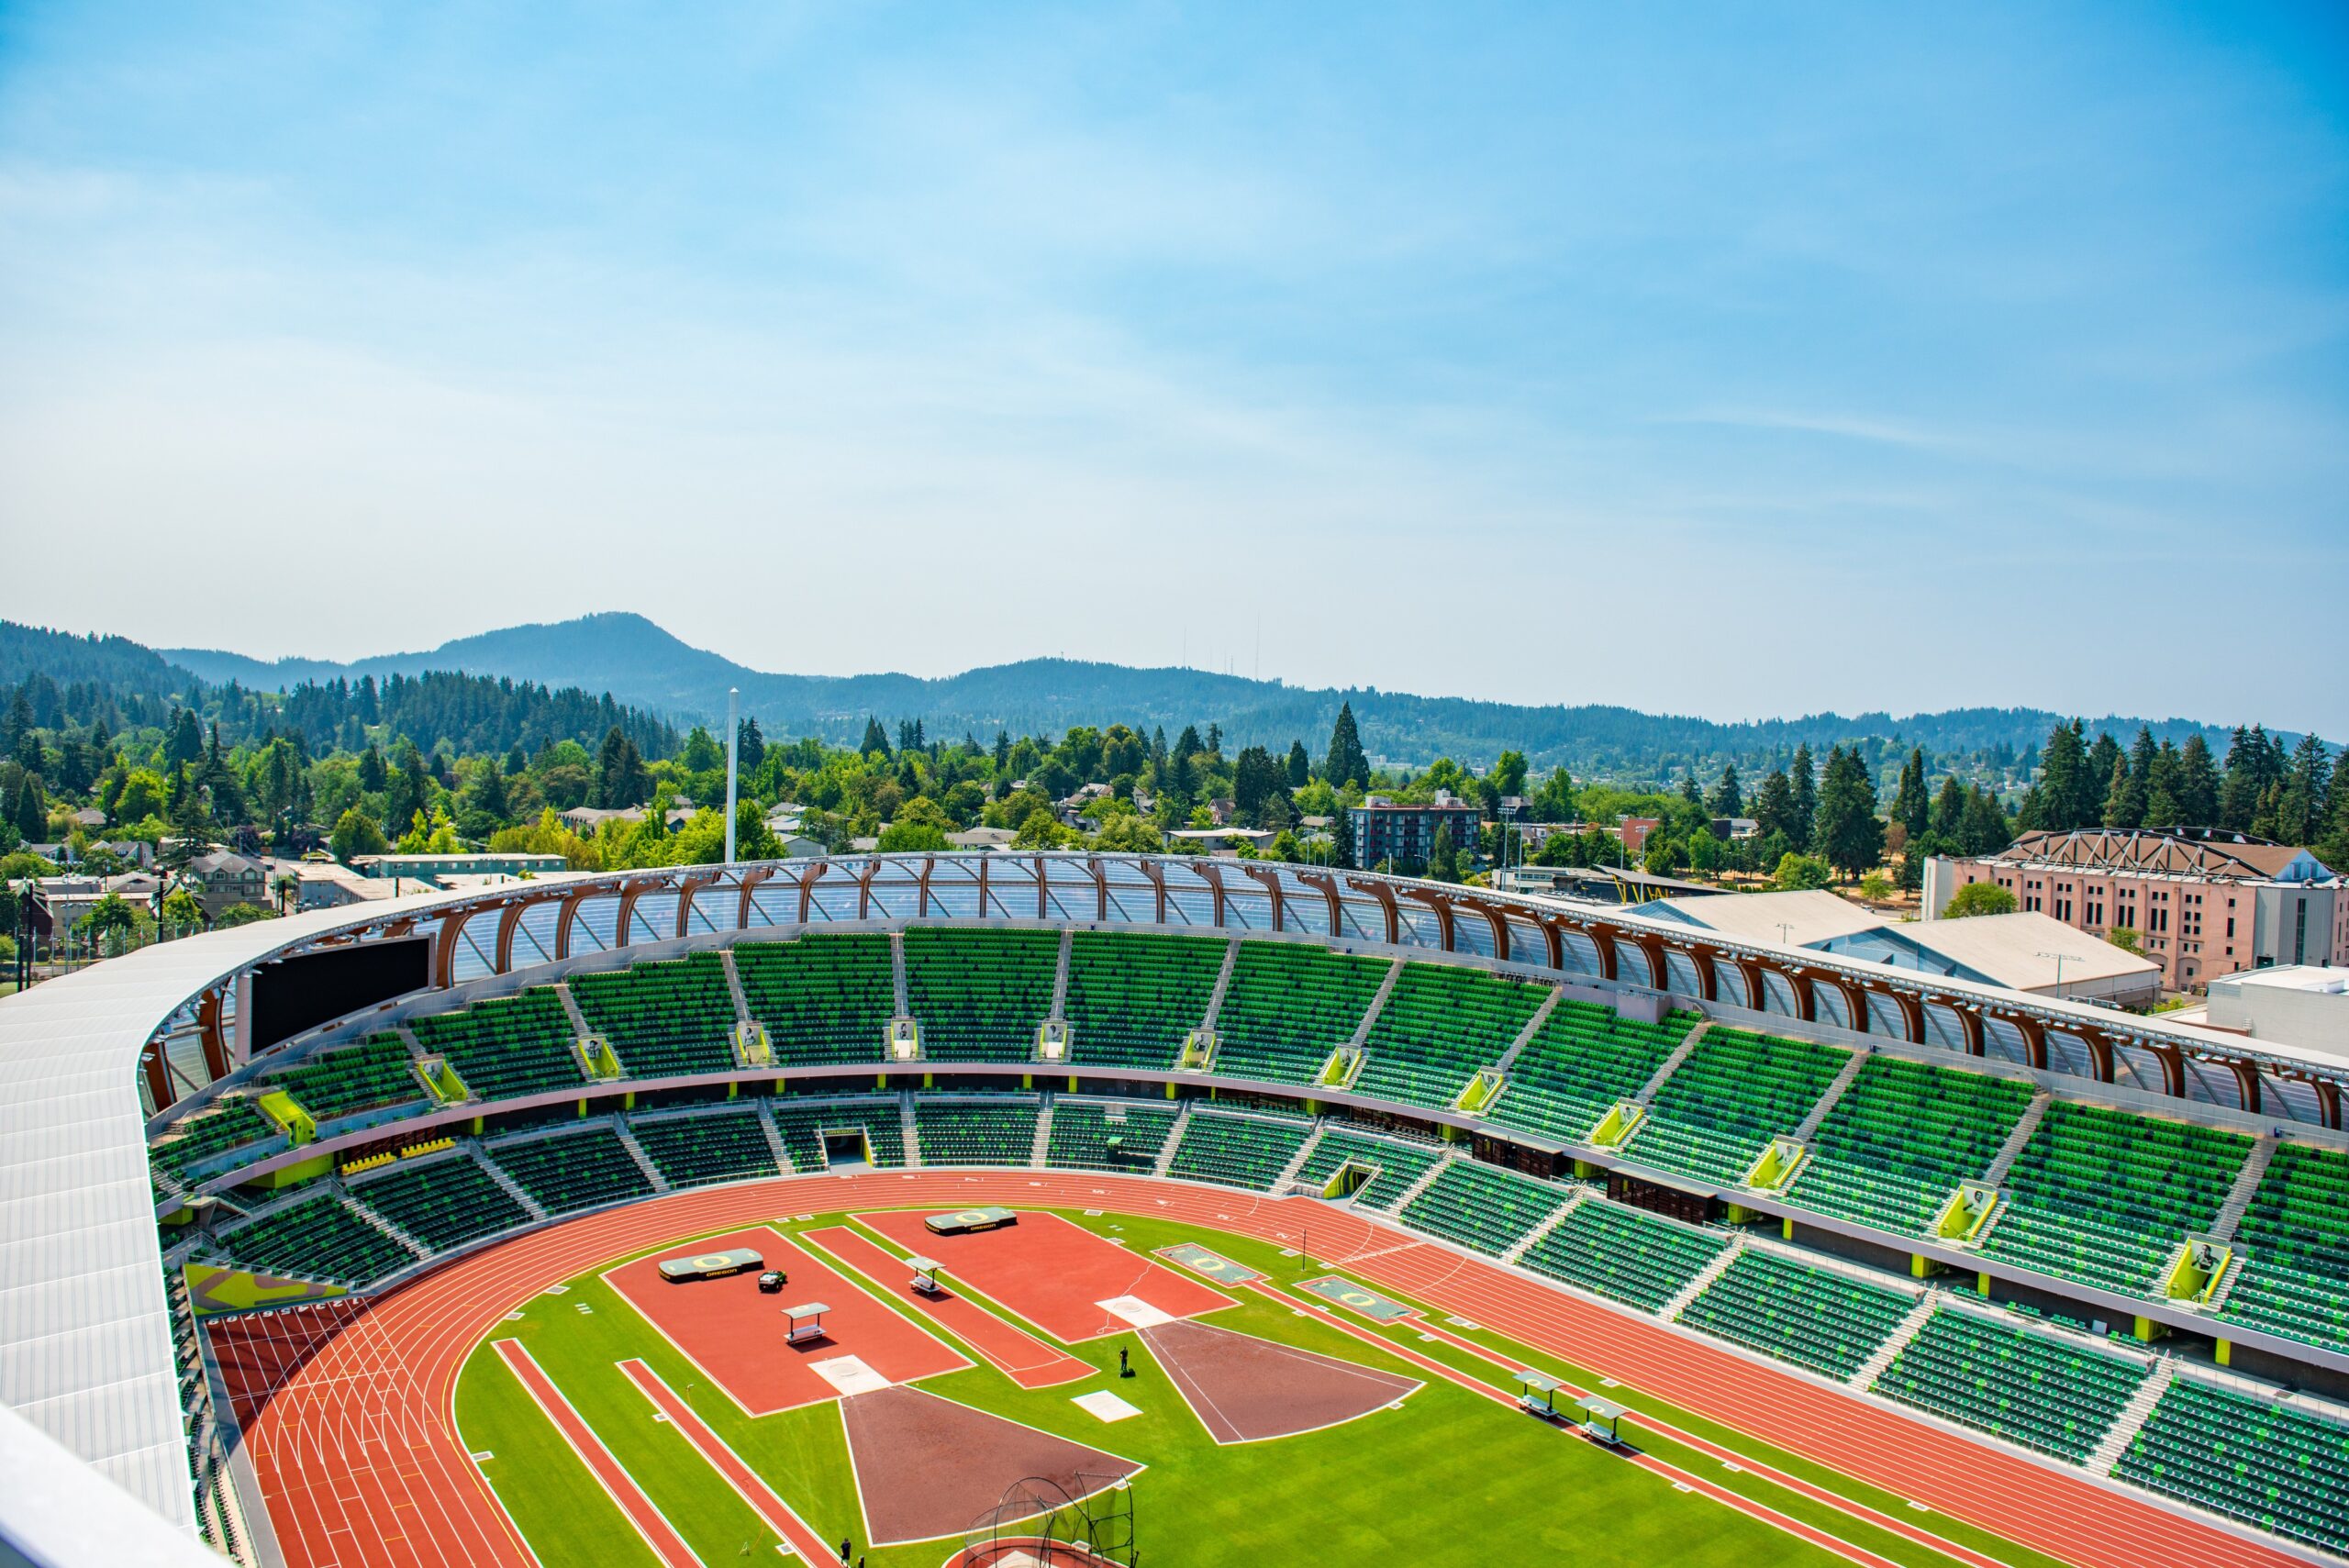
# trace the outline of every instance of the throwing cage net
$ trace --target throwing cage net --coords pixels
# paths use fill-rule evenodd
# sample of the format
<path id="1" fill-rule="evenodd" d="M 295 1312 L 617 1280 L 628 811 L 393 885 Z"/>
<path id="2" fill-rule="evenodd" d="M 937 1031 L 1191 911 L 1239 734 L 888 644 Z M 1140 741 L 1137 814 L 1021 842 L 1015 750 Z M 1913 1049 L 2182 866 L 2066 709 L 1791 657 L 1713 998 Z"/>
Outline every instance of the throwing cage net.
<path id="1" fill-rule="evenodd" d="M 983 1513 L 966 1533 L 964 1547 L 949 1568 L 1139 1568 L 1134 1532 L 1132 1487 L 1125 1477 L 1079 1473 L 1071 1478 L 1074 1488 L 1047 1477 L 1029 1477 L 1008 1487 L 999 1502 Z"/>

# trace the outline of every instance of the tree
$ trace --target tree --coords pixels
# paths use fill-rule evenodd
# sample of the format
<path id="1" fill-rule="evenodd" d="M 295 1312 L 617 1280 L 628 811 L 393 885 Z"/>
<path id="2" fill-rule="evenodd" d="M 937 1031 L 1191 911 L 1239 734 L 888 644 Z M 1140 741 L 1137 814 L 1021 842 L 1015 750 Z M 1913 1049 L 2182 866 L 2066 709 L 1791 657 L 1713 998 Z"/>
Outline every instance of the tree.
<path id="1" fill-rule="evenodd" d="M 39 777 L 37 773 L 27 773 L 22 774 L 10 803 L 12 822 L 22 840 L 27 842 L 42 842 L 48 840 L 47 806 Z"/>
<path id="2" fill-rule="evenodd" d="M 1332 826 L 1332 847 L 1331 864 L 1340 869 L 1356 869 L 1356 843 L 1351 811 L 1341 804 L 1334 815 Z"/>
<path id="3" fill-rule="evenodd" d="M 1774 832 L 1783 835 L 1790 844 L 1799 844 L 1807 835 L 1808 824 L 1798 825 L 1795 795 L 1786 771 L 1774 769 L 1764 780 L 1755 796 L 1753 810 L 1758 832 L 1765 837 Z"/>
<path id="4" fill-rule="evenodd" d="M 10 702 L 5 728 L 5 745 L 6 755 L 33 769 L 39 768 L 40 760 L 31 706 L 26 688 L 19 685 Z"/>
<path id="5" fill-rule="evenodd" d="M 2101 824 L 2107 828 L 2118 830 L 2139 828 L 2145 824 L 2146 789 L 2151 765 L 2150 737 L 2141 730 L 2147 741 L 2146 776 L 2141 776 L 2129 755 L 2116 755 L 2110 770 Z"/>
<path id="6" fill-rule="evenodd" d="M 128 934 L 135 931 L 139 924 L 140 911 L 117 893 L 109 892 L 100 898 L 76 924 L 76 929 L 93 938 L 100 938 L 116 933 Z"/>
<path id="7" fill-rule="evenodd" d="M 1900 823 L 1904 830 L 1904 844 L 1913 843 L 1923 837 L 1931 827 L 1932 808 L 1925 784 L 1925 765 L 1921 747 L 1914 747 L 1903 765 L 1891 810 L 1892 818 Z"/>
<path id="8" fill-rule="evenodd" d="M 1294 791 L 1304 789 L 1311 781 L 1310 762 L 1300 740 L 1294 740 L 1286 760 L 1286 780 L 1289 790 Z"/>
<path id="9" fill-rule="evenodd" d="M 2182 820 L 2194 826 L 2210 826 L 2220 821 L 2220 777 L 2206 740 L 2199 733 L 2190 736 L 2179 751 L 2175 792 Z"/>
<path id="10" fill-rule="evenodd" d="M 891 755 L 890 744 L 885 731 L 876 717 L 869 716 L 867 723 L 859 750 L 861 754 L 868 758 L 875 756 L 886 758 Z"/>
<path id="11" fill-rule="evenodd" d="M 2090 780 L 2083 724 L 2077 718 L 2067 723 L 2059 721 L 2053 728 L 2043 751 L 2041 773 L 2025 797 L 2021 821 L 2026 828 L 2065 832 L 2089 826 L 2101 817 L 2100 803 L 2096 798 L 2108 780 Z"/>
<path id="12" fill-rule="evenodd" d="M 1016 833 L 1012 842 L 1013 848 L 1024 850 L 1050 850 L 1059 848 L 1064 840 L 1064 828 L 1049 809 L 1039 807 L 1030 813 Z"/>
<path id="13" fill-rule="evenodd" d="M 2116 926 L 2109 929 L 2106 934 L 2106 940 L 2111 945 L 2132 955 L 2143 956 L 2141 935 L 2135 929 L 2124 926 Z"/>
<path id="14" fill-rule="evenodd" d="M 1366 786 L 1370 778 L 1367 758 L 1361 744 L 1355 718 L 1352 712 L 1350 701 L 1343 701 L 1334 724 L 1323 770 L 1323 777 L 1334 786 L 1341 789 L 1349 785 Z M 1191 738 L 1194 732 L 1186 728 L 1184 735 Z"/>
<path id="15" fill-rule="evenodd" d="M 1978 784 L 1969 790 L 1965 812 L 1959 826 L 1960 851 L 1966 855 L 1995 854 L 2013 841 L 2013 828 L 1996 797 Z"/>
<path id="16" fill-rule="evenodd" d="M 200 905 L 185 887 L 173 889 L 162 901 L 161 918 L 166 925 L 183 928 L 192 928 L 205 925 L 205 917 Z"/>
<path id="17" fill-rule="evenodd" d="M 945 830 L 932 822 L 900 820 L 894 822 L 879 835 L 876 848 L 883 852 L 943 852 L 951 848 Z"/>
<path id="18" fill-rule="evenodd" d="M 1658 833 L 1651 836 L 1643 848 L 1642 867 L 1651 874 L 1667 876 L 1673 875 L 1685 866 L 1687 858 L 1678 840 Z"/>
<path id="19" fill-rule="evenodd" d="M 1789 851 L 1781 856 L 1773 873 L 1773 884 L 1779 891 L 1798 891 L 1821 889 L 1827 886 L 1831 877 L 1830 867 L 1824 861 L 1813 856 Z"/>
<path id="20" fill-rule="evenodd" d="M 1529 773 L 1528 761 L 1521 751 L 1514 750 L 1502 750 L 1496 761 L 1491 774 L 1491 781 L 1497 795 L 1523 797 Z"/>
<path id="21" fill-rule="evenodd" d="M 1575 818 L 1576 804 L 1575 785 L 1565 768 L 1556 766 L 1543 782 L 1532 798 L 1531 808 L 1535 820 L 1554 823 L 1570 822 Z"/>
<path id="22" fill-rule="evenodd" d="M 348 864 L 357 856 L 387 854 L 390 847 L 380 825 L 356 806 L 345 810 L 339 818 L 329 839 L 331 851 L 339 861 Z"/>
<path id="23" fill-rule="evenodd" d="M 1429 879 L 1442 882 L 1457 882 L 1459 878 L 1459 858 L 1449 824 L 1443 823 L 1438 827 L 1431 850 L 1426 873 Z"/>
<path id="24" fill-rule="evenodd" d="M 1853 748 L 1831 747 L 1821 784 L 1812 840 L 1813 850 L 1848 878 L 1877 865 L 1882 857 L 1886 828 L 1876 814 L 1876 793 L 1856 744 Z"/>
<path id="25" fill-rule="evenodd" d="M 279 917 L 278 912 L 265 905 L 238 902 L 228 906 L 214 924 L 219 929 L 230 929 L 268 919 Z"/>
<path id="26" fill-rule="evenodd" d="M 1879 870 L 1870 872 L 1861 878 L 1858 890 L 1861 897 L 1873 902 L 1881 902 L 1890 898 L 1894 890 L 1894 884 L 1891 878 Z"/>
<path id="27" fill-rule="evenodd" d="M 1680 798 L 1690 806 L 1702 808 L 1705 803 L 1696 780 L 1692 767 L 1685 768 L 1679 790 Z"/>
<path id="28" fill-rule="evenodd" d="M 2333 771 L 2330 749 L 2313 733 L 2305 735 L 2294 749 L 2278 805 L 2277 839 L 2298 847 L 2313 845 L 2324 826 L 2328 794 L 2332 787 Z"/>
<path id="29" fill-rule="evenodd" d="M 1954 918 L 2013 913 L 2019 906 L 2012 892 L 1991 882 L 1970 883 L 1956 891 L 1943 912 L 1943 917 Z"/>
<path id="30" fill-rule="evenodd" d="M 1734 762 L 1724 764 L 1723 772 L 1707 800 L 1708 808 L 1716 817 L 1732 818 L 1744 815 L 1744 802 L 1738 773 Z"/>
<path id="31" fill-rule="evenodd" d="M 1806 741 L 1798 748 L 1789 779 L 1792 808 L 1791 818 L 1786 828 L 1789 838 L 1799 849 L 1807 851 L 1813 847 L 1810 840 L 1818 810 L 1818 785 L 1810 750 Z"/>

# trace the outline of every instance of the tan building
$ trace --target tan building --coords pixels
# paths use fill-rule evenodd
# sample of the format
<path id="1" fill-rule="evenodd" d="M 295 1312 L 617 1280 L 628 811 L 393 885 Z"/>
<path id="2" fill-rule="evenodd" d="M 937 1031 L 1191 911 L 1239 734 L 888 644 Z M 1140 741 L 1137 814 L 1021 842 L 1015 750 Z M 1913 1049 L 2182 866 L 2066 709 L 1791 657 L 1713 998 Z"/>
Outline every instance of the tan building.
<path id="1" fill-rule="evenodd" d="M 2028 832 L 1998 854 L 1962 860 L 1936 857 L 1927 862 L 1923 892 L 1926 919 L 1936 918 L 1961 886 L 1989 881 L 2015 895 L 2019 911 L 2043 914 L 2076 929 L 2106 938 L 2116 929 L 2134 930 L 2141 951 L 2161 969 L 2165 988 L 2180 992 L 2199 989 L 2214 977 L 2262 967 L 2349 962 L 2349 883 L 2301 849 L 2221 828 L 2185 828 Z"/>

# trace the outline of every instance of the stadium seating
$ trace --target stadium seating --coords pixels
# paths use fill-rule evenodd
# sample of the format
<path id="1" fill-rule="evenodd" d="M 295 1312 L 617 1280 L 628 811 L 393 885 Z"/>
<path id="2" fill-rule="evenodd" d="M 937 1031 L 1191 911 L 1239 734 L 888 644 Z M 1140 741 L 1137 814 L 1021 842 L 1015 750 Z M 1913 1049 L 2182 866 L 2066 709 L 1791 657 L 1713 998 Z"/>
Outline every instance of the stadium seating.
<path id="1" fill-rule="evenodd" d="M 2126 1294 L 2150 1294 L 2169 1257 L 2188 1234 L 2208 1230 L 2252 1144 L 2238 1134 L 2101 1107 L 2059 1101 L 2050 1106 L 2041 1124 L 2004 1178 L 2002 1212 L 1994 1216 L 1983 1250 L 1987 1256 Z"/>
<path id="2" fill-rule="evenodd" d="M 1520 1257 L 1523 1266 L 1606 1297 L 1652 1312 L 1670 1301 L 1731 1243 L 1725 1235 L 1702 1231 L 1594 1197 L 1587 1198 Z"/>
<path id="3" fill-rule="evenodd" d="M 1569 1198 L 1569 1189 L 1515 1174 L 1469 1160 L 1458 1160 L 1451 1162 L 1399 1212 L 1406 1223 L 1493 1256 L 1508 1250 Z"/>
<path id="4" fill-rule="evenodd" d="M 918 1099 L 915 1104 L 915 1130 L 924 1165 L 974 1165 L 1022 1166 L 1030 1162 L 1040 1106 L 1035 1100 L 964 1096 Z"/>
<path id="5" fill-rule="evenodd" d="M 301 1064 L 268 1078 L 261 1087 L 285 1090 L 317 1123 L 395 1105 L 429 1100 L 429 1096 L 415 1072 L 406 1044 L 396 1033 L 373 1034 L 358 1045 L 315 1054 Z"/>
<path id="6" fill-rule="evenodd" d="M 731 952 L 751 1014 L 767 1031 L 776 1064 L 785 1067 L 882 1061 L 888 1024 L 896 1010 L 894 966 L 889 940 L 883 934 L 817 932 L 788 942 L 740 943 Z"/>
<path id="7" fill-rule="evenodd" d="M 713 1109 L 688 1116 L 635 1119 L 629 1124 L 634 1137 L 672 1186 L 680 1187 L 778 1175 L 778 1166 L 753 1110 L 746 1108 Z"/>
<path id="8" fill-rule="evenodd" d="M 650 1195 L 655 1189 L 612 1129 L 598 1126 L 584 1132 L 569 1133 L 487 1148 L 487 1155 L 551 1215 Z"/>
<path id="9" fill-rule="evenodd" d="M 2270 1401 L 2180 1377 L 2174 1381 L 2120 1460 L 2114 1474 L 2337 1554 L 2349 1555 L 2349 1428 Z"/>
<path id="10" fill-rule="evenodd" d="M 1789 1201 L 1807 1208 L 1905 1234 L 1919 1234 L 1961 1182 L 1981 1177 L 2028 1106 L 2035 1090 L 2027 1083 L 1876 1055 L 1865 1064 L 1809 1140 L 1809 1156 L 1789 1194 Z"/>
<path id="11" fill-rule="evenodd" d="M 1300 1120 L 1276 1120 L 1223 1115 L 1194 1109 L 1168 1169 L 1175 1176 L 1266 1192 L 1310 1133 L 1310 1124 Z"/>
<path id="12" fill-rule="evenodd" d="M 292 1203 L 224 1233 L 222 1240 L 236 1266 L 262 1272 L 285 1272 L 363 1285 L 416 1261 L 407 1250 L 351 1211 L 334 1193 L 325 1193 Z"/>
<path id="13" fill-rule="evenodd" d="M 1353 1195 L 1353 1207 L 1390 1211 L 1394 1203 L 1443 1152 L 1437 1145 L 1339 1130 L 1329 1129 L 1300 1168 L 1299 1179 L 1323 1185 L 1349 1160 L 1380 1167 L 1378 1173 Z"/>
<path id="14" fill-rule="evenodd" d="M 585 1082 L 575 1054 L 576 1032 L 560 997 L 551 987 L 538 987 L 510 997 L 479 1002 L 460 1011 L 411 1019 L 409 1029 L 427 1051 L 444 1055 L 473 1095 L 485 1101 L 578 1087 Z"/>
<path id="15" fill-rule="evenodd" d="M 1549 994 L 1546 987 L 1504 979 L 1474 970 L 1430 964 L 1407 963 L 1365 1040 L 1365 1064 L 1353 1086 L 1355 1093 L 1439 1108 L 1450 1106 L 1479 1070 L 1493 1065 L 1502 1057 Z"/>
<path id="16" fill-rule="evenodd" d="M 1068 985 L 1063 1012 L 1070 1029 L 1072 1059 L 1088 1067 L 1108 1065 L 1159 1071 L 1174 1069 L 1187 1033 L 1202 1025 L 1228 946 L 1224 940 L 1146 934 L 1075 933 L 1072 940 Z"/>
<path id="17" fill-rule="evenodd" d="M 1774 1137 L 1792 1135 L 1847 1062 L 1849 1053 L 1831 1047 L 1716 1026 L 1707 1033 L 1653 1096 L 1647 1119 L 1624 1151 L 1624 1159 L 1724 1185 L 1737 1184 Z"/>
<path id="18" fill-rule="evenodd" d="M 198 1163 L 236 1149 L 280 1136 L 278 1129 L 250 1097 L 228 1096 L 181 1122 L 165 1140 L 150 1145 L 150 1163 L 161 1171 L 178 1177 Z"/>
<path id="19" fill-rule="evenodd" d="M 1391 967 L 1387 961 L 1333 953 L 1317 948 L 1282 943 L 1242 941 L 1218 1019 L 1215 1073 L 1229 1077 L 1301 1084 L 1314 1079 L 1335 1049 L 1350 1040 Z"/>
<path id="20" fill-rule="evenodd" d="M 799 1100 L 785 1098 L 771 1102 L 772 1113 L 788 1157 L 796 1172 L 821 1171 L 828 1167 L 820 1133 L 825 1129 L 862 1128 L 867 1133 L 871 1162 L 877 1166 L 903 1166 L 906 1158 L 899 1105 L 895 1098 L 839 1103 L 819 1099 Z"/>
<path id="21" fill-rule="evenodd" d="M 573 975 L 568 983 L 572 996 L 593 1032 L 605 1036 L 628 1074 L 640 1079 L 727 1072 L 735 1064 L 732 1041 L 737 1020 L 721 959 L 716 952 L 696 952 L 674 961 L 640 964 L 629 969 Z"/>
<path id="22" fill-rule="evenodd" d="M 2077 1462 L 2089 1454 L 2147 1373 L 2145 1366 L 1954 1309 L 1937 1310 L 1874 1384 L 1875 1391 L 2015 1442 Z"/>
<path id="23" fill-rule="evenodd" d="M 1019 1061 L 1031 1057 L 1037 1030 L 1050 1015 L 1058 969 L 1060 937 L 1052 930 L 913 927 L 904 933 L 908 1006 L 918 1026 L 925 1056 L 944 1061 Z"/>
<path id="24" fill-rule="evenodd" d="M 1047 1151 L 1047 1165 L 1063 1168 L 1149 1172 L 1161 1152 L 1176 1114 L 1173 1106 L 1121 1102 L 1104 1103 L 1063 1097 L 1055 1101 Z M 1114 1154 L 1108 1144 L 1113 1138 L 1119 1141 Z"/>
<path id="25" fill-rule="evenodd" d="M 2349 1155 L 2286 1140 L 2279 1144 L 2240 1223 L 2235 1238 L 2247 1261 L 2223 1304 L 2222 1318 L 2338 1351 L 2349 1349 Z"/>
<path id="26" fill-rule="evenodd" d="M 460 1155 L 402 1164 L 349 1185 L 350 1198 L 383 1217 L 437 1254 L 528 1222 L 530 1215 L 473 1161 Z"/>
<path id="27" fill-rule="evenodd" d="M 1679 1313 L 1676 1321 L 1840 1379 L 1851 1376 L 1889 1338 L 1914 1304 L 1911 1298 L 1826 1268 L 1815 1267 L 1759 1249 L 1749 1249 L 1736 1259 Z"/>
<path id="28" fill-rule="evenodd" d="M 1672 1013 L 1658 1026 L 1622 1018 L 1611 1008 L 1575 998 L 1563 997 L 1511 1065 L 1503 1094 L 1488 1115 L 1496 1121 L 1569 1141 L 1584 1141 L 1611 1106 L 1641 1090 L 1700 1018 L 1696 1013 Z"/>

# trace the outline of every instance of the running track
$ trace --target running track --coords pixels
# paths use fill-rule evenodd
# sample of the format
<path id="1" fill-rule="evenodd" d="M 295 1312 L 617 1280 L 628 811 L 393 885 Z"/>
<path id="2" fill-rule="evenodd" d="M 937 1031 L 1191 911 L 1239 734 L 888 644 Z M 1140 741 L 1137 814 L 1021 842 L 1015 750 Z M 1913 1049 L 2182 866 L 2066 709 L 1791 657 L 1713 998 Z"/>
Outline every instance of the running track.
<path id="1" fill-rule="evenodd" d="M 359 1564 L 530 1567 L 530 1560 L 452 1429 L 455 1378 L 467 1354 L 512 1310 L 545 1288 L 644 1245 L 797 1211 L 984 1203 L 1097 1209 L 1165 1218 L 1294 1246 L 1309 1220 L 1314 1259 L 1489 1328 L 1817 1462 L 2087 1568 L 2132 1568 L 2153 1560 L 2179 1568 L 2287 1568 L 2310 1560 L 1764 1365 L 1322 1204 L 1132 1177 L 1027 1171 L 812 1176 L 676 1194 L 568 1221 L 464 1257 L 422 1276 L 368 1308 L 349 1302 L 232 1319 L 212 1328 L 214 1341 L 252 1390 L 236 1401 L 289 1568 L 358 1568 Z"/>

